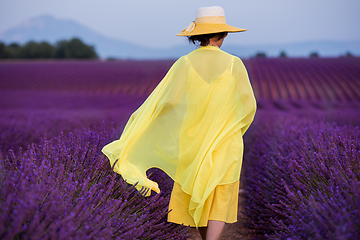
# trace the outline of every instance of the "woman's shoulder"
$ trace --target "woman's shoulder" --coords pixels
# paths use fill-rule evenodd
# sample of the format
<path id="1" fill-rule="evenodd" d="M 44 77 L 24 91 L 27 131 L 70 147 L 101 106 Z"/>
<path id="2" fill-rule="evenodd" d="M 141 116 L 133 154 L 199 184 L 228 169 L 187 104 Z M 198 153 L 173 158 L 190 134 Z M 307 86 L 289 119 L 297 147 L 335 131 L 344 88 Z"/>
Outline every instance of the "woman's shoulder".
<path id="1" fill-rule="evenodd" d="M 239 64 L 243 64 L 241 59 L 237 56 L 233 54 L 231 54 L 221 49 L 220 48 L 220 52 L 229 59 L 231 59 L 234 63 Z"/>
<path id="2" fill-rule="evenodd" d="M 222 53 L 227 56 L 228 59 L 231 59 L 231 61 L 233 64 L 233 66 L 243 68 L 244 66 L 243 61 L 237 56 L 233 54 L 231 54 L 222 50 Z"/>
<path id="3" fill-rule="evenodd" d="M 223 53 L 234 59 L 235 62 L 242 63 L 242 60 L 237 56 L 233 54 L 231 54 L 222 50 Z"/>
<path id="4" fill-rule="evenodd" d="M 172 64 L 172 65 L 169 71 L 180 70 L 182 71 L 188 69 L 189 67 L 188 58 L 187 60 L 187 55 L 185 55 L 180 57 Z"/>
<path id="5" fill-rule="evenodd" d="M 174 65 L 188 65 L 188 55 L 184 55 L 180 57 L 175 61 Z"/>

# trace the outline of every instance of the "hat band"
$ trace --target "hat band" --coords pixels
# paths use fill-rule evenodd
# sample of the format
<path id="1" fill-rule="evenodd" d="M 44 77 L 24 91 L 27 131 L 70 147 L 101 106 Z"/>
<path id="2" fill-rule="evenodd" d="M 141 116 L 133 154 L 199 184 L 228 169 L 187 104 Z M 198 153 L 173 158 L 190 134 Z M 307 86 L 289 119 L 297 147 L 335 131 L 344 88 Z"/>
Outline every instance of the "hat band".
<path id="1" fill-rule="evenodd" d="M 194 20 L 196 21 L 191 22 L 188 26 L 187 28 L 182 31 L 183 32 L 187 34 L 193 31 L 195 27 L 196 24 L 206 24 L 204 23 L 213 24 L 226 24 L 225 16 L 210 16 L 206 17 L 199 17 Z"/>
<path id="2" fill-rule="evenodd" d="M 206 17 L 199 17 L 195 19 L 195 24 L 209 23 L 216 24 L 226 24 L 225 16 L 210 16 Z"/>

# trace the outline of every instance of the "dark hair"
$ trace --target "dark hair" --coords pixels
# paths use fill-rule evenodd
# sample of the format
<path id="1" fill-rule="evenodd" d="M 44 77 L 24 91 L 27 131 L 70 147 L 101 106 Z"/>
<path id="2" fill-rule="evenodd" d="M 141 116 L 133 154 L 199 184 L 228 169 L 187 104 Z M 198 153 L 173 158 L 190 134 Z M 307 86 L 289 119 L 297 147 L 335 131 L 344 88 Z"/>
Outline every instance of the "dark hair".
<path id="1" fill-rule="evenodd" d="M 227 36 L 227 32 L 221 32 L 219 33 L 206 34 L 200 35 L 188 36 L 188 38 L 189 42 L 194 44 L 196 45 L 205 46 L 209 44 L 210 38 L 217 37 L 218 37 L 218 41 L 219 40 Z"/>

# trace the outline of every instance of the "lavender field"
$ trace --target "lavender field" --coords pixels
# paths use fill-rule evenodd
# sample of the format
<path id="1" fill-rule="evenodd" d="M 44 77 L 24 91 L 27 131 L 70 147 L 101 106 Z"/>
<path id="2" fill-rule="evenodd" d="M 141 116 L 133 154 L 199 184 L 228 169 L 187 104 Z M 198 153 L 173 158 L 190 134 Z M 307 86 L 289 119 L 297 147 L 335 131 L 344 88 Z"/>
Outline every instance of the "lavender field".
<path id="1" fill-rule="evenodd" d="M 0 62 L 0 192 L 0 239 L 185 239 L 189 237 L 188 228 L 166 222 L 167 208 L 172 181 L 160 170 L 149 170 L 149 177 L 155 179 L 164 191 L 159 195 L 144 198 L 118 176 L 112 172 L 107 160 L 100 151 L 105 144 L 118 138 L 130 114 L 137 108 L 163 77 L 174 61 L 30 61 Z M 243 237 L 258 239 L 360 239 L 360 58 L 329 58 L 297 59 L 254 58 L 244 60 L 258 101 L 258 111 L 253 124 L 245 136 L 245 155 L 241 182 L 245 190 L 244 200 L 241 204 L 245 218 L 238 218 L 245 224 L 246 229 L 238 229 L 238 238 Z"/>

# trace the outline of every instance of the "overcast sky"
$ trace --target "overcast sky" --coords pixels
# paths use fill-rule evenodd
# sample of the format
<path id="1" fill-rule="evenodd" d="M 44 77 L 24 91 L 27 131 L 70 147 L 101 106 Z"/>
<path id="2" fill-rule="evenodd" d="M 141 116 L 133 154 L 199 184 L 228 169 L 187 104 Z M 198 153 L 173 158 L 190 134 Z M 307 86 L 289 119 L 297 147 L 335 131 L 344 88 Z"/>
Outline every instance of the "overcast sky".
<path id="1" fill-rule="evenodd" d="M 176 37 L 175 34 L 179 32 L 195 19 L 196 8 L 216 5 L 221 6 L 225 9 L 226 20 L 229 25 L 248 29 L 247 32 L 231 34 L 227 37 L 226 41 L 233 44 L 247 44 L 284 43 L 317 40 L 360 40 L 360 0 L 220 0 L 184 0 L 178 1 L 164 0 L 36 0 L 0 0 L 0 33 L 18 25 L 27 19 L 46 14 L 62 19 L 72 19 L 106 36 L 152 47 L 167 47 L 187 42 L 183 37 Z"/>

